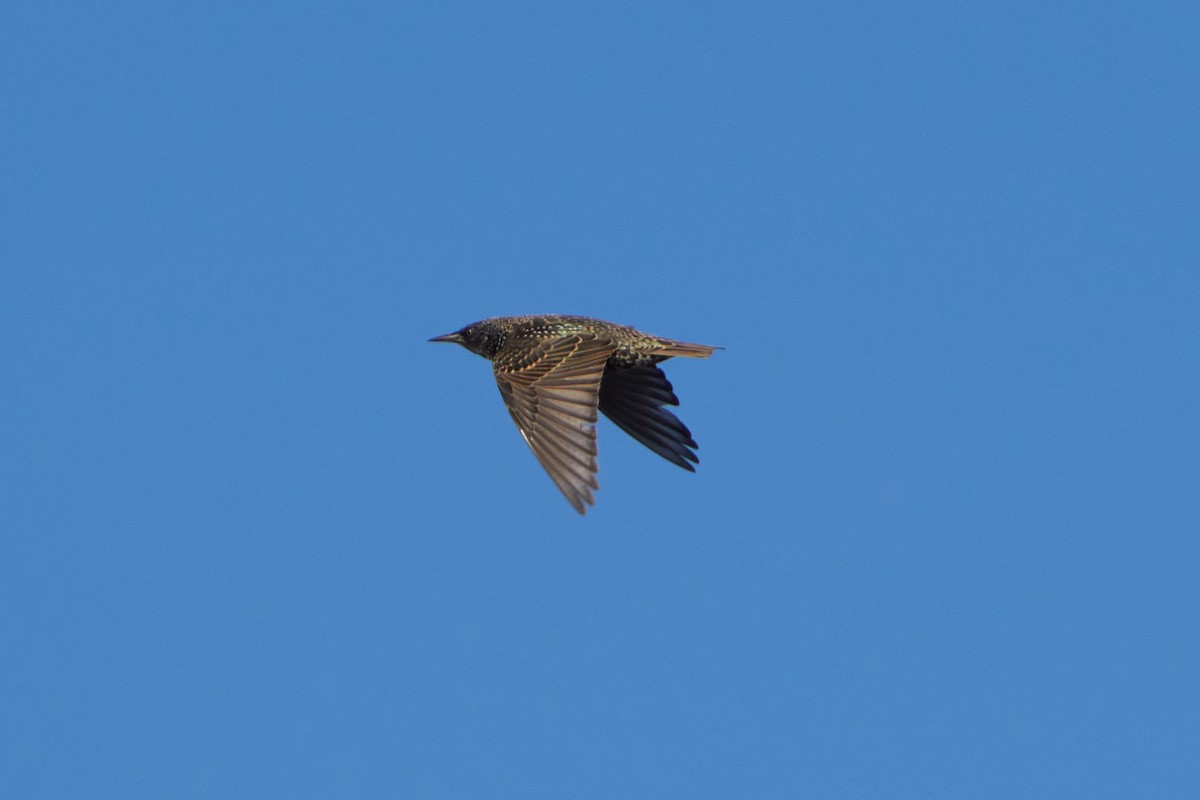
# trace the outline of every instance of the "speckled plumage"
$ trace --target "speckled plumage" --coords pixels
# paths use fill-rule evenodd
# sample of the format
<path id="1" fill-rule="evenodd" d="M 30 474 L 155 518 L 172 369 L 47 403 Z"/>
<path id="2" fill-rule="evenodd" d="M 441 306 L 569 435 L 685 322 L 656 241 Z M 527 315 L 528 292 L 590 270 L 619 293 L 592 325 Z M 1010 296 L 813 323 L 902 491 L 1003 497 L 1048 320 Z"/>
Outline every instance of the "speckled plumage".
<path id="1" fill-rule="evenodd" d="M 708 358 L 717 348 L 653 336 L 629 327 L 587 317 L 563 315 L 533 315 L 486 319 L 429 341 L 454 342 L 490 360 L 505 404 L 528 445 L 562 493 L 581 515 L 594 501 L 596 462 L 595 424 L 598 410 L 655 453 L 691 472 L 698 461 L 694 449 L 698 447 L 687 427 L 663 406 L 679 404 L 670 383 L 657 364 L 673 356 Z"/>

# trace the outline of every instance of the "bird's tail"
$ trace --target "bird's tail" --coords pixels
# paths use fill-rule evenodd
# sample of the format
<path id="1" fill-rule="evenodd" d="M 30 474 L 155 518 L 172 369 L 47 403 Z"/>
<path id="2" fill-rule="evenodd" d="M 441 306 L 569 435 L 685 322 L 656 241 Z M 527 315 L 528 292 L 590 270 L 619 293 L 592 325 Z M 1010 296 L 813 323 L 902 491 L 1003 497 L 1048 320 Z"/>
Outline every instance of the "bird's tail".
<path id="1" fill-rule="evenodd" d="M 659 346 L 654 352 L 658 355 L 673 357 L 709 358 L 715 350 L 723 348 L 666 339 L 659 339 Z"/>

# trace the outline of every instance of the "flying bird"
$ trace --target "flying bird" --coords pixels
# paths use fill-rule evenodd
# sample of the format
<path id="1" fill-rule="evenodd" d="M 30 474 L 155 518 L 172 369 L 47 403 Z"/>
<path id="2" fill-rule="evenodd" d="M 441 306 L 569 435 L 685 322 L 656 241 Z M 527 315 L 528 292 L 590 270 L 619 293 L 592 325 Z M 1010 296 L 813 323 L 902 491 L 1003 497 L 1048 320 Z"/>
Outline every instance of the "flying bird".
<path id="1" fill-rule="evenodd" d="M 671 384 L 657 364 L 673 356 L 707 358 L 718 348 L 654 336 L 626 326 L 581 316 L 549 315 L 493 318 L 475 322 L 455 332 L 432 338 L 428 341 L 456 343 L 490 360 L 504 403 L 530 449 L 571 505 L 582 515 L 593 502 L 597 485 L 596 411 L 601 412 L 632 437 L 667 460 L 691 472 L 699 460 L 694 451 L 698 446 L 687 427 L 663 406 L 679 404 Z"/>

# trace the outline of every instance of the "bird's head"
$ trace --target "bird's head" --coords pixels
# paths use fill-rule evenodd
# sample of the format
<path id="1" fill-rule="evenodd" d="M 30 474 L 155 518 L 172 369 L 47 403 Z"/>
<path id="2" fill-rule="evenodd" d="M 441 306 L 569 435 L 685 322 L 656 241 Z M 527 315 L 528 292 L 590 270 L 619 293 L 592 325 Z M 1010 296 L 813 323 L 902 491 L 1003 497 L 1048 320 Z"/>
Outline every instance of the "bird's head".
<path id="1" fill-rule="evenodd" d="M 502 330 L 488 320 L 473 323 L 455 332 L 431 338 L 430 342 L 449 342 L 456 343 L 473 352 L 486 358 L 490 358 L 503 345 L 504 335 Z"/>

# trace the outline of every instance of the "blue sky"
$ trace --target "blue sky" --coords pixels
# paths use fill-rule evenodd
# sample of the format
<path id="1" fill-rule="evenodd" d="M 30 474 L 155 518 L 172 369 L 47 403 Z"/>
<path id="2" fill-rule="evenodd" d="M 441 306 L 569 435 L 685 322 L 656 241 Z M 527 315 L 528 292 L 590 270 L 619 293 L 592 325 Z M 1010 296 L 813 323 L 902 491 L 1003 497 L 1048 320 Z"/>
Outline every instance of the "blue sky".
<path id="1" fill-rule="evenodd" d="M 632 797 L 1063 798 L 1200 796 L 1200 413 L 1200 141 L 1196 13 L 1180 4 L 856 4 L 147 3 L 9 4 L 0 15 L 0 305 L 0 719 L 0 794 L 6 797 Z M 541 471 L 506 414 L 485 361 L 426 339 L 482 317 L 537 312 L 582 313 L 725 348 L 710 360 L 667 363 L 703 462 L 694 476 L 667 464 L 602 420 L 598 506 L 580 519 Z"/>

